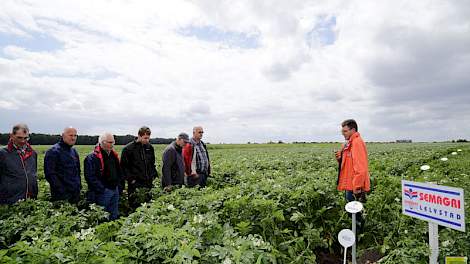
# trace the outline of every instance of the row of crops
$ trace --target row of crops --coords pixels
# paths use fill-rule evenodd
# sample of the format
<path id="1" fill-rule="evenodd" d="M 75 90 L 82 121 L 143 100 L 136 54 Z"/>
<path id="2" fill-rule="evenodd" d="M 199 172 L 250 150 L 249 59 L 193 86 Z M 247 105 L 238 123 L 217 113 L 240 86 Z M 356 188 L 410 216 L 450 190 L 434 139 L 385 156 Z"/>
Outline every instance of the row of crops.
<path id="1" fill-rule="evenodd" d="M 209 186 L 203 190 L 183 188 L 166 195 L 157 188 L 152 191 L 153 202 L 142 205 L 137 211 L 112 222 L 105 222 L 106 214 L 100 207 L 82 208 L 60 203 L 48 203 L 48 187 L 41 173 L 40 180 L 41 191 L 39 200 L 22 202 L 17 205 L 0 207 L 0 263 L 265 263 L 320 263 L 335 259 L 342 254 L 336 235 L 341 229 L 350 227 L 350 219 L 343 209 L 345 203 L 342 194 L 336 191 L 337 164 L 333 157 L 333 144 L 275 144 L 271 145 L 211 145 L 209 149 L 213 164 L 213 177 L 209 179 Z M 440 143 L 436 144 L 368 144 L 369 152 L 372 191 L 365 206 L 366 228 L 358 245 L 359 255 L 372 251 L 380 255 L 382 263 L 424 263 L 428 262 L 427 223 L 401 215 L 401 179 L 425 181 L 464 188 L 466 193 L 470 193 L 470 146 Z M 470 255 L 470 234 L 442 228 L 440 232 L 441 259 L 448 255 Z M 79 145 L 79 150 L 82 160 L 92 148 Z M 38 148 L 41 161 L 47 147 Z M 156 146 L 157 157 L 161 157 L 162 146 Z M 419 169 L 425 163 L 432 169 L 425 171 Z M 470 203 L 468 194 L 465 203 L 467 214 Z M 463 150 L 456 155 L 449 154 L 459 148 Z M 441 161 L 441 157 L 448 157 L 447 161 Z M 470 226 L 468 216 L 465 224 Z"/>

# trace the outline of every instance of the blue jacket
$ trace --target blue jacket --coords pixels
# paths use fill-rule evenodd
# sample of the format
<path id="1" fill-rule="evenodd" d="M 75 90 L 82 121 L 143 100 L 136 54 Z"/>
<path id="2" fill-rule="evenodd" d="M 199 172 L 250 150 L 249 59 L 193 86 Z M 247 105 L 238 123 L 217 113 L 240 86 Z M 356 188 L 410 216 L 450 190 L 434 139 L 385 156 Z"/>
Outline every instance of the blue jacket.
<path id="1" fill-rule="evenodd" d="M 51 200 L 55 201 L 58 200 L 67 200 L 75 203 L 79 201 L 81 187 L 80 164 L 79 156 L 76 150 L 67 144 L 62 139 L 54 145 L 46 152 L 44 160 L 44 171 L 46 180 L 49 182 L 51 191 Z"/>
<path id="2" fill-rule="evenodd" d="M 0 150 L 0 204 L 12 204 L 21 199 L 36 198 L 38 193 L 37 172 L 37 153 L 28 145 L 24 152 L 20 152 L 10 143 L 5 147 Z"/>

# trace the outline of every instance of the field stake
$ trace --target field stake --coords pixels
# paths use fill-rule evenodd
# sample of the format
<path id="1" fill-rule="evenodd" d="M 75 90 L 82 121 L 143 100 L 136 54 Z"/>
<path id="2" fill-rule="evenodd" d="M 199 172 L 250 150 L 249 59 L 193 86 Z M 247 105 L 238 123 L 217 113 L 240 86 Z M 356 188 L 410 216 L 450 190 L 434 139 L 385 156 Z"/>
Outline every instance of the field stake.
<path id="1" fill-rule="evenodd" d="M 431 253 L 429 259 L 429 263 L 432 264 L 438 264 L 439 249 L 438 232 L 438 224 L 432 222 L 428 222 L 429 230 L 429 242 Z"/>
<path id="2" fill-rule="evenodd" d="M 352 230 L 354 237 L 355 241 L 357 241 L 356 234 L 356 214 L 362 211 L 363 209 L 363 204 L 357 201 L 353 201 L 348 203 L 347 203 L 345 207 L 346 211 L 352 214 Z M 352 263 L 355 264 L 357 263 L 356 256 L 356 244 L 355 242 L 352 246 Z"/>
<path id="3" fill-rule="evenodd" d="M 356 232 L 356 213 L 353 213 L 352 216 L 352 229 L 355 238 L 357 237 Z M 352 246 L 352 263 L 354 264 L 358 263 L 356 261 L 356 244 L 355 242 Z"/>

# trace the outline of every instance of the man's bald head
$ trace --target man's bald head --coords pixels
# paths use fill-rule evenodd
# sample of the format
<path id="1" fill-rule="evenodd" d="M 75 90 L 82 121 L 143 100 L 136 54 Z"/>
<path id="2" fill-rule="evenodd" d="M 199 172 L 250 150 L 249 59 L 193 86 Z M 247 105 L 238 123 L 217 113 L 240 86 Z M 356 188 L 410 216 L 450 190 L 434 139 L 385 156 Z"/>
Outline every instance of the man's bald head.
<path id="1" fill-rule="evenodd" d="M 76 143 L 78 135 L 77 136 L 77 131 L 75 128 L 71 127 L 68 127 L 63 129 L 62 138 L 65 143 L 70 146 L 72 146 Z"/>
<path id="2" fill-rule="evenodd" d="M 193 129 L 193 137 L 198 143 L 201 140 L 204 132 L 202 126 L 195 126 Z"/>

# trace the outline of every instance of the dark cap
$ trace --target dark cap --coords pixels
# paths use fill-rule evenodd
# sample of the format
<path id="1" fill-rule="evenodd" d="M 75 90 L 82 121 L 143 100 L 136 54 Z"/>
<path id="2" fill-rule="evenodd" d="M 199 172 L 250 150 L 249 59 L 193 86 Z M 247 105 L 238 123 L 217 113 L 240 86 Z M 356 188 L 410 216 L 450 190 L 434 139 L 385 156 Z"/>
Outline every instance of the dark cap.
<path id="1" fill-rule="evenodd" d="M 187 134 L 183 132 L 178 135 L 178 139 L 182 139 L 186 142 L 189 142 L 189 138 L 188 134 Z"/>

